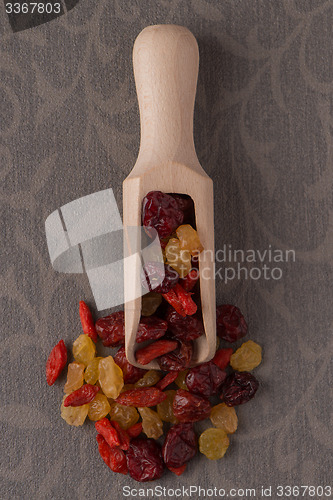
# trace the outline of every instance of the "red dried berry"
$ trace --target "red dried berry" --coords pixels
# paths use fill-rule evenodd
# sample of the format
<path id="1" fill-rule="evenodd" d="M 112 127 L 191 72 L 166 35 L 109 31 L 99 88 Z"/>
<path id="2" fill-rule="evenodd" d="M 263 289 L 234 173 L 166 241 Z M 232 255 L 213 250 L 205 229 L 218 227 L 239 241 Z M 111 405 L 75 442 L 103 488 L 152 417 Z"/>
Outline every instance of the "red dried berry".
<path id="1" fill-rule="evenodd" d="M 162 449 L 163 459 L 168 468 L 182 468 L 188 461 L 194 457 L 197 452 L 197 439 L 192 423 L 180 423 L 171 427 L 166 436 Z"/>
<path id="2" fill-rule="evenodd" d="M 102 435 L 98 434 L 96 437 L 98 444 L 99 452 L 103 460 L 108 467 L 114 472 L 121 473 L 127 475 L 127 462 L 125 453 L 121 449 L 116 447 L 112 448 L 108 445 L 106 441 Z"/>
<path id="3" fill-rule="evenodd" d="M 182 279 L 179 282 L 185 291 L 189 292 L 190 291 L 194 288 L 199 279 L 199 271 L 196 269 L 191 269 L 191 271 Z"/>
<path id="4" fill-rule="evenodd" d="M 136 359 L 139 364 L 145 365 L 149 363 L 158 357 L 162 356 L 175 350 L 178 346 L 178 342 L 171 340 L 157 340 L 147 346 L 136 351 Z"/>
<path id="5" fill-rule="evenodd" d="M 127 453 L 127 460 L 128 472 L 133 479 L 140 482 L 145 482 L 158 479 L 163 475 L 164 467 L 162 456 L 161 449 L 158 443 L 152 439 L 136 438 L 131 441 L 130 447 Z"/>
<path id="6" fill-rule="evenodd" d="M 123 373 L 124 381 L 125 384 L 129 384 L 136 383 L 139 379 L 143 377 L 146 372 L 146 370 L 136 367 L 128 362 L 126 356 L 125 347 L 123 346 L 119 348 L 119 349 L 114 358 L 115 363 L 120 367 Z"/>
<path id="7" fill-rule="evenodd" d="M 204 334 L 204 327 L 202 321 L 198 315 L 189 316 L 183 317 L 176 312 L 173 308 L 169 307 L 166 317 L 168 327 L 168 331 L 172 333 L 173 336 L 180 340 L 194 340 Z"/>
<path id="8" fill-rule="evenodd" d="M 66 365 L 67 361 L 67 350 L 63 340 L 60 340 L 58 344 L 53 348 L 48 358 L 46 365 L 46 379 L 49 386 L 53 385 Z"/>
<path id="9" fill-rule="evenodd" d="M 101 339 L 104 346 L 111 347 L 116 347 L 122 345 L 124 345 L 125 341 L 124 322 L 124 311 L 119 311 L 109 315 L 98 320 L 95 325 L 98 335 Z"/>
<path id="10" fill-rule="evenodd" d="M 131 389 L 120 394 L 115 401 L 120 404 L 125 406 L 146 407 L 151 407 L 156 405 L 160 403 L 166 399 L 167 395 L 163 392 L 155 387 L 145 387 L 141 388 Z"/>
<path id="11" fill-rule="evenodd" d="M 238 307 L 231 305 L 222 305 L 217 307 L 216 312 L 216 319 L 217 335 L 222 339 L 229 342 L 234 342 L 245 336 L 247 332 L 248 327 L 246 322 L 241 312 Z"/>
<path id="12" fill-rule="evenodd" d="M 197 306 L 191 297 L 192 293 L 188 292 L 185 291 L 179 283 L 177 283 L 173 288 L 183 308 L 186 315 L 191 315 L 195 314 L 197 310 Z"/>
<path id="13" fill-rule="evenodd" d="M 156 340 L 164 336 L 167 330 L 167 322 L 164 320 L 155 316 L 151 316 L 147 317 L 141 317 L 136 338 L 136 342 L 139 343 L 143 342 L 147 340 Z"/>
<path id="14" fill-rule="evenodd" d="M 188 388 L 190 392 L 203 396 L 208 397 L 218 394 L 219 390 L 226 378 L 227 374 L 223 371 L 211 361 L 202 364 L 190 369 L 186 376 L 185 381 Z"/>
<path id="15" fill-rule="evenodd" d="M 173 403 L 173 408 L 174 414 L 180 422 L 194 422 L 202 420 L 209 417 L 211 409 L 210 401 L 204 397 L 192 394 L 188 391 L 179 388 L 176 392 L 175 397 Z"/>
<path id="16" fill-rule="evenodd" d="M 120 443 L 119 446 L 122 450 L 127 451 L 129 447 L 130 439 L 130 438 L 129 434 L 125 430 L 121 428 L 119 423 L 116 421 L 110 421 L 111 425 L 116 429 L 119 439 Z"/>
<path id="17" fill-rule="evenodd" d="M 150 191 L 145 197 L 143 201 L 142 217 L 143 225 L 148 233 L 150 228 L 154 228 L 157 232 L 160 238 L 165 238 L 171 235 L 172 232 L 175 231 L 178 226 L 182 224 L 184 218 L 184 214 L 179 208 L 177 201 L 171 196 L 160 191 Z"/>
<path id="18" fill-rule="evenodd" d="M 154 386 L 161 390 L 163 390 L 172 383 L 174 382 L 177 377 L 179 373 L 179 371 L 172 371 L 165 376 Z"/>
<path id="19" fill-rule="evenodd" d="M 245 372 L 234 372 L 228 376 L 222 387 L 220 398 L 224 401 L 227 406 L 235 406 L 243 404 L 247 402 L 253 398 L 259 386 L 259 382 L 251 373 Z"/>
<path id="20" fill-rule="evenodd" d="M 176 310 L 178 314 L 184 317 L 186 316 L 186 313 L 179 298 L 173 289 L 172 289 L 167 293 L 162 293 L 163 298 Z"/>
<path id="21" fill-rule="evenodd" d="M 229 348 L 225 349 L 218 349 L 212 361 L 222 370 L 224 370 L 229 364 L 232 353 L 233 355 L 233 350 L 232 348 Z"/>
<path id="22" fill-rule="evenodd" d="M 82 327 L 84 334 L 88 335 L 94 342 L 97 342 L 97 333 L 95 327 L 95 326 L 91 312 L 88 306 L 84 301 L 80 301 L 79 304 L 79 313 Z"/>
<path id="23" fill-rule="evenodd" d="M 170 266 L 159 262 L 149 262 L 144 266 L 141 278 L 143 288 L 151 292 L 153 291 L 157 293 L 168 293 L 179 280 L 179 275 L 177 271 Z"/>
<path id="24" fill-rule="evenodd" d="M 161 370 L 166 371 L 179 371 L 189 367 L 192 359 L 193 353 L 193 345 L 191 341 L 179 341 L 178 344 L 179 344 L 177 349 L 170 353 L 160 357 L 157 360 Z"/>
<path id="25" fill-rule="evenodd" d="M 72 406 L 73 407 L 77 407 L 91 402 L 99 391 L 99 387 L 94 385 L 89 384 L 85 384 L 80 388 L 76 390 L 67 396 L 64 402 L 64 407 Z"/>
<path id="26" fill-rule="evenodd" d="M 187 467 L 187 464 L 185 464 L 179 467 L 170 467 L 169 465 L 168 469 L 172 472 L 178 476 L 182 475 L 185 471 Z"/>
<path id="27" fill-rule="evenodd" d="M 127 433 L 131 439 L 139 436 L 142 431 L 142 422 L 139 422 L 135 424 L 128 429 L 127 428 Z"/>
<path id="28" fill-rule="evenodd" d="M 193 225 L 194 221 L 194 205 L 193 201 L 190 196 L 187 195 L 175 194 L 170 195 L 175 199 L 177 203 L 179 208 L 184 214 L 184 218 L 183 223 L 188 223 L 192 225 Z"/>
<path id="29" fill-rule="evenodd" d="M 107 443 L 111 448 L 116 447 L 120 447 L 121 442 L 117 431 L 112 425 L 108 419 L 107 418 L 103 418 L 95 423 L 95 427 L 97 432 L 103 436 Z"/>

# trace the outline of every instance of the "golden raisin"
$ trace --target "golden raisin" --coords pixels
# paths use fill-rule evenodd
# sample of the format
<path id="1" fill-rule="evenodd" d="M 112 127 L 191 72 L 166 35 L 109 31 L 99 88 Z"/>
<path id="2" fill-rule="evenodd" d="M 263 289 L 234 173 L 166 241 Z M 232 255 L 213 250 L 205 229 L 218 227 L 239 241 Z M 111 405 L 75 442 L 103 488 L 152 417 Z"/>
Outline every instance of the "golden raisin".
<path id="1" fill-rule="evenodd" d="M 167 397 L 163 402 L 158 404 L 157 406 L 157 410 L 158 414 L 162 421 L 167 422 L 171 422 L 169 423 L 175 424 L 179 422 L 176 416 L 174 415 L 173 410 L 173 402 L 176 392 L 175 390 L 168 390 L 163 392 L 167 395 Z"/>
<path id="2" fill-rule="evenodd" d="M 149 292 L 149 293 L 143 296 L 142 299 L 142 303 L 141 312 L 142 316 L 150 316 L 154 314 L 161 303 L 162 301 L 162 295 L 154 292 Z"/>
<path id="3" fill-rule="evenodd" d="M 181 250 L 185 250 L 191 253 L 192 256 L 195 256 L 203 250 L 203 247 L 200 241 L 197 231 L 189 224 L 185 224 L 178 227 L 176 231 L 178 239 L 179 239 L 180 245 Z"/>
<path id="4" fill-rule="evenodd" d="M 101 357 L 95 357 L 90 361 L 85 370 L 84 377 L 85 381 L 90 384 L 95 385 L 99 377 L 99 371 L 98 367 L 99 365 L 99 361 L 103 358 Z"/>
<path id="5" fill-rule="evenodd" d="M 135 407 L 131 406 L 124 406 L 117 403 L 113 402 L 110 409 L 110 419 L 118 422 L 121 427 L 126 430 L 136 423 L 137 423 L 139 419 L 139 415 Z"/>
<path id="6" fill-rule="evenodd" d="M 228 434 L 233 434 L 237 429 L 238 424 L 238 420 L 236 412 L 234 407 L 228 407 L 224 402 L 213 407 L 211 411 L 210 419 L 214 426 L 223 430 Z"/>
<path id="7" fill-rule="evenodd" d="M 157 413 L 151 409 L 146 407 L 138 408 L 140 414 L 142 418 L 142 427 L 143 431 L 147 436 L 149 438 L 157 439 L 163 435 L 163 423 L 161 419 Z"/>
<path id="8" fill-rule="evenodd" d="M 137 381 L 134 386 L 137 387 L 147 387 L 154 386 L 160 379 L 160 375 L 158 371 L 156 370 L 148 370 L 142 378 Z"/>
<path id="9" fill-rule="evenodd" d="M 188 390 L 188 388 L 185 381 L 186 376 L 189 370 L 184 370 L 180 372 L 175 380 L 175 384 L 180 388 L 186 390 Z"/>
<path id="10" fill-rule="evenodd" d="M 103 418 L 108 414 L 110 410 L 110 406 L 109 402 L 107 398 L 104 394 L 98 393 L 97 393 L 94 399 L 89 405 L 89 407 L 88 416 L 90 420 L 95 421 L 99 420 Z"/>
<path id="11" fill-rule="evenodd" d="M 99 363 L 99 381 L 102 389 L 105 395 L 109 398 L 116 399 L 119 395 L 124 385 L 123 374 L 121 369 L 114 361 L 112 356 L 110 356 L 101 359 Z"/>
<path id="12" fill-rule="evenodd" d="M 87 404 L 76 407 L 69 406 L 67 407 L 64 406 L 64 402 L 67 396 L 66 394 L 63 398 L 61 408 L 61 416 L 66 422 L 68 424 L 72 426 L 82 426 L 87 416 L 89 408 L 89 404 Z"/>
<path id="13" fill-rule="evenodd" d="M 168 243 L 165 249 L 165 254 L 167 259 L 167 263 L 174 269 L 178 272 L 181 278 L 184 278 L 188 274 L 191 269 L 191 253 L 187 250 L 182 250 L 180 247 L 180 241 L 176 238 L 171 238 Z"/>
<path id="14" fill-rule="evenodd" d="M 73 343 L 73 355 L 76 361 L 83 363 L 86 367 L 91 360 L 95 357 L 96 348 L 95 344 L 89 336 L 82 333 Z"/>
<path id="15" fill-rule="evenodd" d="M 262 350 L 261 346 L 254 342 L 250 340 L 243 343 L 239 349 L 237 349 L 230 359 L 230 364 L 233 369 L 241 372 L 246 371 L 250 371 L 257 367 L 261 363 L 262 357 Z"/>
<path id="16" fill-rule="evenodd" d="M 203 454 L 208 458 L 212 460 L 216 460 L 222 458 L 226 452 L 228 448 L 229 444 L 229 440 L 227 435 L 225 431 L 221 429 L 217 428 L 209 428 L 202 433 L 199 438 L 199 451 Z"/>
<path id="17" fill-rule="evenodd" d="M 77 362 L 73 362 L 68 365 L 67 379 L 66 383 L 64 387 L 64 393 L 69 394 L 78 389 L 83 385 L 84 373 L 85 365 Z"/>

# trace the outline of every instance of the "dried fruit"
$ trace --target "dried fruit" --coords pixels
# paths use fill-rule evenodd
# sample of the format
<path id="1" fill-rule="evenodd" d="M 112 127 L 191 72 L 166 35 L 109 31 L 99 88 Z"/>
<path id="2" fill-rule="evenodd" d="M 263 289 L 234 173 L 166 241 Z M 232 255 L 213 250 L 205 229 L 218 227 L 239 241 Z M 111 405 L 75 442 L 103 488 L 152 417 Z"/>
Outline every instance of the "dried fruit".
<path id="1" fill-rule="evenodd" d="M 95 384 L 97 381 L 99 377 L 99 363 L 102 358 L 103 357 L 95 357 L 90 361 L 85 370 L 84 374 L 84 378 L 87 383 L 91 384 Z"/>
<path id="2" fill-rule="evenodd" d="M 179 226 L 176 230 L 176 233 L 180 243 L 180 248 L 183 250 L 188 250 L 191 254 L 195 256 L 200 253 L 204 249 L 200 241 L 197 231 L 189 224 Z"/>
<path id="3" fill-rule="evenodd" d="M 128 429 L 127 430 L 128 435 L 132 438 L 138 437 L 142 431 L 142 424 L 143 423 L 139 422 L 135 424 Z"/>
<path id="4" fill-rule="evenodd" d="M 253 375 L 247 372 L 234 372 L 228 376 L 222 387 L 220 398 L 225 402 L 227 406 L 234 406 L 246 403 L 248 401 L 253 398 L 259 386 L 259 382 Z"/>
<path id="5" fill-rule="evenodd" d="M 170 266 L 160 262 L 149 262 L 143 267 L 141 275 L 141 280 L 143 288 L 150 291 L 150 292 L 154 291 L 158 293 L 167 293 L 177 283 L 179 279 L 179 275 L 177 271 Z"/>
<path id="6" fill-rule="evenodd" d="M 168 292 L 169 293 L 162 294 L 163 298 L 176 310 L 178 314 L 184 317 L 186 316 L 186 312 L 185 312 L 181 302 L 174 290 L 173 289 Z"/>
<path id="7" fill-rule="evenodd" d="M 171 195 L 177 202 L 179 208 L 184 214 L 184 222 L 188 222 L 191 223 L 195 221 L 192 221 L 194 214 L 194 204 L 192 199 L 190 196 L 182 194 L 176 194 L 172 193 Z"/>
<path id="8" fill-rule="evenodd" d="M 160 238 L 165 238 L 169 236 L 183 221 L 184 216 L 182 211 L 179 208 L 177 201 L 171 196 L 160 191 L 150 191 L 145 197 L 143 201 L 142 215 L 143 225 L 149 235 L 150 233 L 149 229 L 154 228 L 157 232 Z"/>
<path id="9" fill-rule="evenodd" d="M 142 418 L 142 427 L 143 431 L 149 439 L 150 438 L 157 439 L 163 435 L 163 423 L 159 415 L 154 411 L 149 408 L 145 407 L 139 407 L 138 409 L 140 414 Z"/>
<path id="10" fill-rule="evenodd" d="M 204 397 L 195 395 L 187 391 L 182 389 L 177 389 L 173 404 L 173 408 L 174 414 L 180 422 L 194 422 L 202 420 L 206 418 L 210 415 L 211 407 L 209 400 Z"/>
<path id="11" fill-rule="evenodd" d="M 96 437 L 98 444 L 99 452 L 103 460 L 108 467 L 114 472 L 121 473 L 127 475 L 127 463 L 126 456 L 123 450 L 116 447 L 112 448 L 108 445 L 106 441 L 102 435 L 98 434 Z"/>
<path id="12" fill-rule="evenodd" d="M 190 292 L 186 292 L 179 283 L 175 285 L 173 289 L 181 303 L 186 315 L 191 315 L 195 314 L 197 310 L 197 306 L 191 297 L 192 293 Z"/>
<path id="13" fill-rule="evenodd" d="M 214 426 L 223 430 L 228 434 L 233 434 L 237 429 L 238 424 L 238 420 L 236 412 L 233 407 L 228 407 L 224 402 L 213 407 L 210 415 L 210 419 Z"/>
<path id="14" fill-rule="evenodd" d="M 82 334 L 73 342 L 73 355 L 76 361 L 82 363 L 86 366 L 90 363 L 95 356 L 96 348 L 94 343 L 91 338 L 84 334 Z"/>
<path id="15" fill-rule="evenodd" d="M 212 460 L 216 460 L 222 458 L 225 454 L 228 448 L 229 444 L 229 440 L 227 435 L 224 430 L 216 428 L 209 428 L 202 433 L 199 438 L 199 451 L 203 454 L 208 458 Z"/>
<path id="16" fill-rule="evenodd" d="M 136 438 L 131 441 L 130 447 L 127 453 L 127 464 L 129 473 L 134 480 L 142 482 L 150 481 L 158 479 L 162 476 L 164 469 L 164 465 L 163 463 L 161 449 L 158 443 L 152 439 Z"/>
<path id="17" fill-rule="evenodd" d="M 85 366 L 83 363 L 73 362 L 68 365 L 67 379 L 66 383 L 64 387 L 64 393 L 69 394 L 76 390 L 80 388 L 83 384 Z"/>
<path id="18" fill-rule="evenodd" d="M 173 308 L 169 307 L 166 317 L 167 322 L 168 326 L 168 331 L 171 332 L 174 337 L 180 340 L 194 340 L 204 334 L 204 329 L 203 324 L 201 318 L 197 314 L 190 316 L 183 317 L 176 312 Z"/>
<path id="19" fill-rule="evenodd" d="M 175 390 L 169 390 L 164 392 L 167 396 L 165 400 L 157 405 L 157 412 L 162 421 L 167 422 L 169 422 L 173 424 L 178 423 L 178 421 L 177 417 L 175 417 L 173 410 L 173 403 L 176 392 Z"/>
<path id="20" fill-rule="evenodd" d="M 46 379 L 49 386 L 53 385 L 61 373 L 67 362 L 67 350 L 63 340 L 60 340 L 56 346 L 52 350 L 48 358 L 46 365 Z"/>
<path id="21" fill-rule="evenodd" d="M 89 405 L 88 418 L 93 421 L 97 421 L 103 419 L 108 414 L 110 410 L 110 406 L 109 402 L 107 398 L 104 394 L 100 393 L 97 393 L 95 397 L 91 403 Z"/>
<path id="22" fill-rule="evenodd" d="M 107 418 L 103 418 L 95 423 L 95 427 L 97 432 L 102 435 L 108 444 L 111 448 L 115 447 L 119 447 L 121 443 L 119 435 L 117 430 L 111 423 Z"/>
<path id="23" fill-rule="evenodd" d="M 156 370 L 150 370 L 145 373 L 145 374 L 141 379 L 136 382 L 135 387 L 149 387 L 153 386 L 159 382 L 160 378 L 160 373 Z"/>
<path id="24" fill-rule="evenodd" d="M 236 306 L 230 305 L 222 305 L 217 307 L 216 312 L 216 318 L 217 334 L 220 338 L 229 342 L 234 342 L 245 336 L 247 332 L 248 327 L 246 322 L 240 310 Z"/>
<path id="25" fill-rule="evenodd" d="M 120 425 L 117 421 L 110 421 L 111 425 L 115 428 L 118 434 L 120 445 L 119 445 L 122 450 L 127 451 L 129 447 L 130 442 L 130 438 L 128 434 Z"/>
<path id="26" fill-rule="evenodd" d="M 147 372 L 144 369 L 138 368 L 133 365 L 129 363 L 126 357 L 125 347 L 123 346 L 119 348 L 119 349 L 114 358 L 114 360 L 121 369 L 123 373 L 124 382 L 127 384 L 133 384 L 137 382 Z"/>
<path id="27" fill-rule="evenodd" d="M 213 359 L 212 358 L 213 363 L 217 365 L 221 370 L 224 370 L 229 364 L 231 356 L 233 352 L 233 348 L 229 348 L 225 349 L 218 349 Z"/>
<path id="28" fill-rule="evenodd" d="M 190 392 L 204 396 L 209 397 L 217 394 L 222 384 L 226 378 L 226 372 L 223 371 L 211 361 L 202 364 L 190 369 L 186 377 L 186 384 Z"/>
<path id="29" fill-rule="evenodd" d="M 234 370 L 241 372 L 250 371 L 257 367 L 261 363 L 262 357 L 262 350 L 261 346 L 254 342 L 250 340 L 244 343 L 243 343 L 241 347 L 231 356 L 230 360 L 230 364 Z"/>
<path id="30" fill-rule="evenodd" d="M 190 365 L 192 359 L 193 351 L 193 345 L 191 341 L 179 341 L 178 348 L 172 352 L 168 354 L 164 355 L 157 359 L 159 365 L 162 371 L 177 371 L 182 370 Z"/>
<path id="31" fill-rule="evenodd" d="M 172 472 L 178 476 L 182 475 L 185 471 L 187 466 L 187 464 L 183 464 L 182 466 L 178 467 L 170 467 L 169 465 L 168 469 Z"/>
<path id="32" fill-rule="evenodd" d="M 96 395 L 99 390 L 99 387 L 89 384 L 85 384 L 80 388 L 68 395 L 64 401 L 64 407 L 69 407 L 67 406 L 76 407 L 81 406 L 85 404 L 89 403 L 94 399 Z"/>
<path id="33" fill-rule="evenodd" d="M 115 402 L 125 406 L 146 407 L 150 407 L 155 406 L 166 399 L 165 393 L 158 389 L 154 387 L 146 387 L 142 388 L 138 388 L 127 391 L 119 395 Z"/>
<path id="34" fill-rule="evenodd" d="M 143 342 L 147 340 L 155 340 L 160 338 L 166 333 L 167 329 L 167 322 L 160 318 L 153 316 L 148 317 L 143 317 L 140 321 L 136 338 L 136 342 L 139 343 Z"/>
<path id="35" fill-rule="evenodd" d="M 112 401 L 110 409 L 110 420 L 118 422 L 122 429 L 127 430 L 139 421 L 139 415 L 135 407 L 131 406 L 124 406 Z"/>
<path id="36" fill-rule="evenodd" d="M 156 358 L 164 355 L 175 350 L 178 346 L 178 342 L 171 340 L 158 340 L 136 351 L 136 359 L 139 364 L 145 365 L 149 363 Z"/>
<path id="37" fill-rule="evenodd" d="M 72 406 L 66 407 L 64 406 L 64 402 L 67 396 L 65 395 L 62 402 L 61 409 L 61 416 L 66 422 L 68 424 L 72 426 L 82 426 L 87 416 L 89 409 L 89 404 L 84 405 L 76 407 L 70 407 Z"/>
<path id="38" fill-rule="evenodd" d="M 182 370 L 184 371 L 180 371 L 175 381 L 176 385 L 181 389 L 188 390 L 188 388 L 186 384 L 186 377 L 189 370 Z"/>
<path id="39" fill-rule="evenodd" d="M 197 451 L 197 440 L 192 423 L 181 423 L 173 426 L 168 432 L 165 439 L 162 450 L 164 461 L 168 468 L 173 467 L 181 467 L 191 459 L 194 457 Z"/>
<path id="40" fill-rule="evenodd" d="M 145 295 L 142 297 L 142 301 L 141 312 L 142 316 L 147 317 L 153 315 L 162 302 L 162 297 L 160 294 L 153 292 L 149 292 L 149 293 Z"/>
<path id="41" fill-rule="evenodd" d="M 167 264 L 177 271 L 180 277 L 180 278 L 184 278 L 190 271 L 192 266 L 191 261 L 191 255 L 189 251 L 181 249 L 180 241 L 176 238 L 170 238 L 165 248 L 165 255 L 167 260 Z"/>
<path id="42" fill-rule="evenodd" d="M 88 306 L 84 301 L 80 301 L 79 304 L 79 313 L 82 327 L 84 334 L 88 335 L 95 343 L 97 340 L 97 334 L 91 312 Z"/>
<path id="43" fill-rule="evenodd" d="M 179 283 L 180 283 L 184 290 L 188 292 L 192 290 L 195 286 L 199 279 L 199 273 L 198 269 L 193 268 L 185 277 L 181 279 Z"/>
<path id="44" fill-rule="evenodd" d="M 156 387 L 162 390 L 163 390 L 168 386 L 175 381 L 178 376 L 179 372 L 177 371 L 174 371 L 170 372 L 161 379 L 156 385 Z"/>
<path id="45" fill-rule="evenodd" d="M 108 356 L 108 357 L 101 359 L 99 365 L 99 382 L 104 393 L 108 398 L 116 399 L 124 385 L 123 374 L 121 369 L 114 361 L 113 356 Z"/>
<path id="46" fill-rule="evenodd" d="M 98 335 L 101 339 L 104 346 L 109 347 L 107 346 L 115 347 L 119 346 L 124 345 L 125 341 L 124 320 L 124 311 L 119 311 L 111 314 L 98 320 L 95 325 Z"/>

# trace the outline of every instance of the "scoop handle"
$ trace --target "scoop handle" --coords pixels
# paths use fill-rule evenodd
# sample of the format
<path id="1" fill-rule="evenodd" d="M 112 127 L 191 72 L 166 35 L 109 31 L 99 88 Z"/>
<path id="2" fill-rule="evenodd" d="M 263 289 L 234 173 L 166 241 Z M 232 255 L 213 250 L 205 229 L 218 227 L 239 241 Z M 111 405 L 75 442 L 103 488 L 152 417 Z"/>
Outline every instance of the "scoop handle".
<path id="1" fill-rule="evenodd" d="M 185 27 L 173 25 L 156 25 L 145 28 L 138 36 L 133 47 L 133 66 L 140 112 L 141 128 L 141 140 L 138 164 L 142 156 L 153 161 L 171 160 L 181 163 L 188 163 L 197 162 L 193 137 L 193 117 L 199 62 L 199 54 L 197 41 L 191 32 Z"/>

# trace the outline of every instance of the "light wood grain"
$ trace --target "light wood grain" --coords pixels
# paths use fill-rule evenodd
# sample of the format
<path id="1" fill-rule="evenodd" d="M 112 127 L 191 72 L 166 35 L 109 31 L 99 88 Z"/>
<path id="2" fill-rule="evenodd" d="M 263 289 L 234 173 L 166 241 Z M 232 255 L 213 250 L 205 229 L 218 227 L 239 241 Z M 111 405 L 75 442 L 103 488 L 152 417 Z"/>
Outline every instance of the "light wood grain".
<path id="1" fill-rule="evenodd" d="M 190 195 L 194 201 L 197 230 L 205 251 L 200 254 L 199 266 L 202 309 L 205 335 L 195 341 L 195 356 L 193 360 L 194 365 L 211 359 L 215 352 L 216 340 L 215 307 L 214 252 L 213 183 L 201 166 L 196 155 L 193 137 L 193 115 L 199 63 L 198 45 L 195 38 L 190 31 L 183 27 L 171 25 L 158 25 L 145 28 L 136 39 L 133 51 L 133 65 L 140 112 L 141 130 L 141 142 L 138 157 L 133 169 L 123 184 L 123 218 L 125 227 L 141 225 L 141 211 L 143 198 L 149 191 L 158 190 L 169 193 L 181 193 Z M 141 297 L 132 299 L 133 287 L 139 287 L 140 279 L 140 260 L 133 258 L 127 258 L 124 267 L 125 315 L 125 344 L 127 357 L 130 363 L 140 366 L 135 360 L 136 334 L 141 312 Z M 140 251 L 141 243 L 139 235 L 135 242 L 125 238 L 126 253 L 133 256 Z M 143 368 L 158 368 L 157 362 L 153 362 Z"/>

